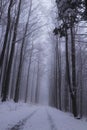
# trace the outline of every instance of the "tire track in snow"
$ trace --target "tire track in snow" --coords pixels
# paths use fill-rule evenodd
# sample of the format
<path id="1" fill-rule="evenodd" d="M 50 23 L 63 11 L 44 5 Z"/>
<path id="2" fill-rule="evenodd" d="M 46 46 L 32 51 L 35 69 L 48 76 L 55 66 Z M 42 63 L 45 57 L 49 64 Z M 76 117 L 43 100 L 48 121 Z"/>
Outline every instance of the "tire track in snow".
<path id="1" fill-rule="evenodd" d="M 54 120 L 53 121 L 52 117 L 48 112 L 47 110 L 48 119 L 50 124 L 51 130 L 58 130 L 55 125 Z"/>
<path id="2" fill-rule="evenodd" d="M 26 121 L 32 117 L 37 111 L 38 110 L 34 110 L 31 114 L 28 114 L 30 115 L 20 121 L 15 125 L 11 128 L 6 129 L 8 130 L 22 130 L 24 125 L 25 125 Z"/>

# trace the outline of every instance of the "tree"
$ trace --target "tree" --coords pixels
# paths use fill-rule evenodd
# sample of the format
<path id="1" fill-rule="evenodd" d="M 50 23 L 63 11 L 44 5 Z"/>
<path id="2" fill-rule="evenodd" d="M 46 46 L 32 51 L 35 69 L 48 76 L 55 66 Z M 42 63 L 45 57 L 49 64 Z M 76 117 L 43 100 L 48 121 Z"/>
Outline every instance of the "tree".
<path id="1" fill-rule="evenodd" d="M 10 78 L 11 70 L 13 59 L 15 47 L 15 43 L 17 35 L 17 30 L 19 21 L 21 6 L 21 0 L 20 0 L 18 5 L 18 9 L 15 23 L 14 27 L 14 31 L 13 35 L 12 44 L 10 55 L 7 68 L 6 78 L 3 85 L 2 90 L 2 101 L 6 101 L 8 94 L 9 86 Z"/>
<path id="2" fill-rule="evenodd" d="M 11 7 L 12 9 L 13 0 L 10 0 L 8 9 L 7 18 L 7 23 L 6 30 L 5 34 L 3 47 L 0 57 L 0 66 L 1 68 L 3 63 L 5 52 L 6 46 L 8 41 L 9 31 L 10 31 L 11 19 Z"/>
<path id="3" fill-rule="evenodd" d="M 19 64 L 17 78 L 16 87 L 15 92 L 14 101 L 17 102 L 18 102 L 19 96 L 19 92 L 20 80 L 22 68 L 23 60 L 24 60 L 23 57 L 23 53 L 25 42 L 26 35 L 28 30 L 26 29 L 28 29 L 30 17 L 32 5 L 32 0 L 30 2 L 30 3 L 28 16 L 27 21 L 25 27 L 25 29 L 23 38 L 21 48 L 20 55 Z"/>
<path id="4" fill-rule="evenodd" d="M 57 33 L 54 34 L 60 34 L 60 37 L 64 36 L 65 38 L 66 36 L 66 56 L 67 74 L 68 74 L 67 77 L 68 77 L 67 79 L 69 87 L 71 97 L 72 101 L 72 105 L 73 113 L 75 117 L 77 116 L 77 112 L 76 97 L 77 90 L 76 86 L 77 88 L 76 83 L 76 63 L 75 63 L 76 61 L 75 56 L 76 58 L 75 53 L 75 43 L 74 30 L 74 26 L 75 24 L 78 20 L 78 9 L 79 1 L 72 1 L 68 0 L 62 1 L 64 0 L 58 1 L 59 0 L 55 1 L 57 2 L 58 12 L 59 19 L 62 20 L 62 24 L 61 25 L 56 31 Z M 71 38 L 71 52 L 72 62 L 71 60 L 72 66 L 72 85 L 70 82 L 71 79 L 69 69 L 68 54 L 68 37 L 67 30 L 70 30 Z"/>

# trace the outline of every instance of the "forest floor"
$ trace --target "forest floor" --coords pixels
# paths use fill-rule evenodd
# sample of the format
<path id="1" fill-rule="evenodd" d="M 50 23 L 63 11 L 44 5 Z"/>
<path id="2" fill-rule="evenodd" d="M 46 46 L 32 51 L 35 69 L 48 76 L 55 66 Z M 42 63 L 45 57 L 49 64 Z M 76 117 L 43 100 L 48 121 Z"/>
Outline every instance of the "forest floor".
<path id="1" fill-rule="evenodd" d="M 41 106 L 28 104 L 20 103 L 8 102 L 4 102 L 6 103 L 0 103 L 0 130 L 87 130 L 87 121 L 84 119 L 80 120 L 74 119 L 74 117 L 69 113 L 65 113 L 58 110 L 57 109 L 45 106 Z"/>

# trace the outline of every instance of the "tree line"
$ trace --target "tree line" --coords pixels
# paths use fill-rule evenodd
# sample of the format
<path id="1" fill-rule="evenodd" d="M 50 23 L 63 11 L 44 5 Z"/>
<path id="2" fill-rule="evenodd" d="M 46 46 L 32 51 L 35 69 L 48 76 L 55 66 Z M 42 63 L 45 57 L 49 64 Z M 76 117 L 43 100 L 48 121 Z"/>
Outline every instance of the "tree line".
<path id="1" fill-rule="evenodd" d="M 44 49 L 42 43 L 43 38 L 38 38 L 42 35 L 43 36 L 44 29 L 48 29 L 43 27 L 47 24 L 42 24 L 41 13 L 40 15 L 42 6 L 34 0 L 29 0 L 31 1 L 25 0 L 1 0 L 0 3 L 0 61 L 0 99 L 2 102 L 13 99 L 16 103 L 20 100 L 26 102 L 30 101 L 34 103 L 38 103 L 40 98 L 41 80 L 44 74 L 48 74 L 49 84 L 48 83 L 49 91 L 49 98 L 47 99 L 50 105 L 55 107 L 61 110 L 66 111 L 72 112 L 75 117 L 82 118 L 82 116 L 87 116 L 87 85 L 86 87 L 87 81 L 87 52 L 86 54 L 87 48 L 86 35 L 87 35 L 86 31 L 87 25 L 86 20 L 87 22 L 87 4 L 86 0 L 56 0 L 55 5 L 56 3 L 56 16 L 55 21 L 52 15 L 53 20 L 53 24 L 55 24 L 55 30 L 50 29 L 50 35 L 46 42 L 52 43 L 52 47 L 49 55 L 51 56 L 49 63 L 47 67 L 51 71 L 47 72 L 45 62 L 47 56 L 44 56 Z M 49 46 L 44 44 L 45 48 Z M 49 36 L 49 34 L 44 34 Z"/>
<path id="2" fill-rule="evenodd" d="M 11 99 L 17 102 L 20 100 L 24 100 L 26 103 L 29 97 L 29 90 L 31 91 L 32 95 L 29 100 L 35 100 L 33 101 L 38 100 L 39 79 L 41 71 L 42 71 L 40 66 L 41 56 L 39 56 L 42 50 L 43 50 L 38 41 L 38 45 L 36 45 L 35 41 L 36 41 L 39 35 L 41 28 L 45 26 L 46 23 L 42 23 L 38 12 L 41 9 L 39 1 L 36 4 L 34 0 L 26 1 L 28 0 L 1 0 L 0 3 L 0 51 L 0 100 L 3 102 L 8 100 Z M 34 93 L 33 89 L 34 88 L 30 89 L 32 85 L 36 89 Z M 35 80 L 35 84 L 34 85 L 33 80 Z M 35 99 L 35 95 L 36 97 L 38 99 Z"/>
<path id="3" fill-rule="evenodd" d="M 54 74 L 54 84 L 52 85 L 55 85 L 54 98 L 55 103 L 54 106 L 55 106 L 61 110 L 73 112 L 74 117 L 78 117 L 80 118 L 85 115 L 86 117 L 87 113 L 87 110 L 86 112 L 87 107 L 86 103 L 87 99 L 86 92 L 87 92 L 87 88 L 86 84 L 87 80 L 86 81 L 87 71 L 87 67 L 86 69 L 87 64 L 86 51 L 87 43 L 85 37 L 87 35 L 85 29 L 86 31 L 87 26 L 86 22 L 87 18 L 87 1 L 85 0 L 56 0 L 57 12 L 56 11 L 57 16 L 56 21 L 57 25 L 54 30 L 53 32 L 55 36 L 55 41 L 56 41 L 54 46 L 55 46 Z M 85 23 L 85 27 L 84 25 Z M 85 63 L 84 61 L 85 59 Z"/>

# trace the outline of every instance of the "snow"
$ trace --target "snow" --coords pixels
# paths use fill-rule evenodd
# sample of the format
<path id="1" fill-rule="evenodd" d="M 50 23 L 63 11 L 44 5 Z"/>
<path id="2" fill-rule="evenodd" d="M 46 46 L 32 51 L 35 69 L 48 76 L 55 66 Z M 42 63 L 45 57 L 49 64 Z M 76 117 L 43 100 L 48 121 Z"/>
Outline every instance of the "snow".
<path id="1" fill-rule="evenodd" d="M 21 120 L 25 118 L 26 116 L 27 118 L 27 114 L 28 115 L 35 110 L 36 110 L 36 109 L 35 105 L 34 107 L 29 107 L 31 106 L 23 103 L 18 103 L 18 104 L 11 102 L 7 102 L 5 103 L 1 103 L 0 106 L 0 130 L 7 130 L 5 129 L 10 128 L 16 124 Z"/>
<path id="2" fill-rule="evenodd" d="M 76 119 L 68 113 L 65 113 L 58 110 L 57 109 L 45 106 L 34 105 L 30 104 L 20 103 L 8 102 L 4 102 L 6 103 L 0 103 L 0 130 L 87 130 L 87 121 L 85 120 L 78 120 Z"/>

